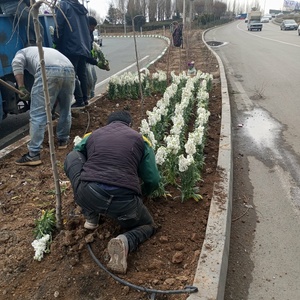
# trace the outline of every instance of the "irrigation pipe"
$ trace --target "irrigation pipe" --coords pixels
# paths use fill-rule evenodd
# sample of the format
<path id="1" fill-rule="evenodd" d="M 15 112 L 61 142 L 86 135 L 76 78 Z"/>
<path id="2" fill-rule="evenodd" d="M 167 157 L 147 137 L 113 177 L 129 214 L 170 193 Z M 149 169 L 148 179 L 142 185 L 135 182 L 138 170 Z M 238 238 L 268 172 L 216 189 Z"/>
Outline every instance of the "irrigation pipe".
<path id="1" fill-rule="evenodd" d="M 132 288 L 139 291 L 145 292 L 151 294 L 150 298 L 151 300 L 155 300 L 156 294 L 173 294 L 194 293 L 198 291 L 198 288 L 194 286 L 186 286 L 185 289 L 181 290 L 157 290 L 144 287 L 135 285 L 127 281 L 126 281 L 115 275 L 106 269 L 97 258 L 94 254 L 91 247 L 90 243 L 87 243 L 87 247 L 89 251 L 90 254 L 98 266 L 107 273 L 114 279 L 118 282 L 122 284 Z"/>

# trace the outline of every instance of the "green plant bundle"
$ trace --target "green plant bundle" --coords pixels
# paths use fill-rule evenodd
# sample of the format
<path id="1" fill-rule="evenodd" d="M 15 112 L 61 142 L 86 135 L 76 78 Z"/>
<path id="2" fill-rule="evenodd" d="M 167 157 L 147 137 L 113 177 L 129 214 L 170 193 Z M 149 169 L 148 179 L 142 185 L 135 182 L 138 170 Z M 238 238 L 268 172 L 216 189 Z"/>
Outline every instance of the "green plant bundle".
<path id="1" fill-rule="evenodd" d="M 97 45 L 94 41 L 93 44 L 92 55 L 97 61 L 97 66 L 101 69 L 103 69 L 109 71 L 110 69 L 108 60 L 105 57 L 99 45 Z"/>
<path id="2" fill-rule="evenodd" d="M 35 221 L 35 224 L 36 226 L 34 230 L 34 235 L 36 239 L 39 239 L 48 234 L 51 236 L 53 231 L 54 231 L 56 222 L 55 211 L 56 210 L 52 209 L 50 210 L 42 211 L 42 214 L 40 218 Z"/>

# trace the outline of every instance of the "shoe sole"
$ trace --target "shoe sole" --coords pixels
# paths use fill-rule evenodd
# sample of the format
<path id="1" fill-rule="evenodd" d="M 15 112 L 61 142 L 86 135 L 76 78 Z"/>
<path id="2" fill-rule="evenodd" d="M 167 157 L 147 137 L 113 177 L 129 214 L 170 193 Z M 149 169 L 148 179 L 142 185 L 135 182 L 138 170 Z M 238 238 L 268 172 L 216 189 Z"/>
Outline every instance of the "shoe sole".
<path id="1" fill-rule="evenodd" d="M 93 230 L 98 228 L 99 227 L 98 223 L 97 225 L 85 222 L 84 224 L 84 228 L 86 229 Z"/>
<path id="2" fill-rule="evenodd" d="M 82 106 L 80 107 L 71 107 L 71 110 L 78 110 L 86 108 L 84 107 L 86 106 Z"/>
<path id="3" fill-rule="evenodd" d="M 31 161 L 22 163 L 18 162 L 14 162 L 18 165 L 25 166 L 36 166 L 42 164 L 42 161 L 40 160 L 36 160 L 38 161 Z"/>
<path id="4" fill-rule="evenodd" d="M 117 273 L 124 274 L 126 274 L 127 268 L 127 262 L 125 250 L 125 246 L 122 240 L 120 239 L 115 238 L 115 239 L 110 240 L 108 244 L 108 252 L 111 258 L 107 266 L 109 269 Z"/>
<path id="5" fill-rule="evenodd" d="M 62 150 L 67 148 L 68 146 L 69 145 L 65 145 L 63 146 L 58 146 L 58 150 Z"/>

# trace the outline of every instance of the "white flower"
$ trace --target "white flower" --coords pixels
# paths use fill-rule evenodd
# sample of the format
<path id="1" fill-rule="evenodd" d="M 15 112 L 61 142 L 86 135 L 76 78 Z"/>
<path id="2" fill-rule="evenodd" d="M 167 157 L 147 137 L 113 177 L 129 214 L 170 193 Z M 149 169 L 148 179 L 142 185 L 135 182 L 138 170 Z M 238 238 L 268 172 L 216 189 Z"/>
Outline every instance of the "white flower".
<path id="1" fill-rule="evenodd" d="M 185 158 L 184 155 L 180 155 L 179 157 L 179 161 L 178 166 L 179 164 L 179 170 L 180 172 L 184 172 L 188 170 L 188 167 L 194 163 L 194 161 L 193 157 L 189 155 Z"/>
<path id="2" fill-rule="evenodd" d="M 40 261 L 43 257 L 43 255 L 46 251 L 47 253 L 47 247 L 50 240 L 50 236 L 48 233 L 41 238 L 33 241 L 31 245 L 32 245 L 35 251 L 34 259 Z"/>
<path id="3" fill-rule="evenodd" d="M 151 130 L 148 134 L 148 137 L 152 145 L 152 147 L 155 151 L 157 143 L 157 142 L 155 138 L 154 134 Z"/>
<path id="4" fill-rule="evenodd" d="M 170 135 L 166 137 L 165 136 L 165 140 L 167 144 L 167 147 L 168 151 L 172 152 L 173 154 L 177 154 L 180 149 L 180 142 L 179 135 Z"/>
<path id="5" fill-rule="evenodd" d="M 82 140 L 83 139 L 78 136 L 75 136 L 74 141 L 73 139 L 74 146 L 78 145 Z"/>
<path id="6" fill-rule="evenodd" d="M 166 147 L 162 146 L 161 146 L 157 151 L 155 156 L 156 162 L 158 165 L 163 165 L 163 164 L 165 161 L 168 154 Z"/>
<path id="7" fill-rule="evenodd" d="M 196 145 L 195 140 L 191 137 L 190 137 L 185 145 L 185 150 L 187 154 L 192 156 L 193 155 L 196 153 Z"/>
<path id="8" fill-rule="evenodd" d="M 150 131 L 150 128 L 148 123 L 144 118 L 141 122 L 140 132 L 144 135 L 148 135 Z"/>

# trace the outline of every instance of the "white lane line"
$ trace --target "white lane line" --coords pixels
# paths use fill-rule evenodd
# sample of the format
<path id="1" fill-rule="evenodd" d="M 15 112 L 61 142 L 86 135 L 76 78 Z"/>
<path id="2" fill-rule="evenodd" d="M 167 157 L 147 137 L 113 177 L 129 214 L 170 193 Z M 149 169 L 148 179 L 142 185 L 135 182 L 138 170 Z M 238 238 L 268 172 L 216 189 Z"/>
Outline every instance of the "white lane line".
<path id="1" fill-rule="evenodd" d="M 102 81 L 97 84 L 96 83 L 96 88 L 98 88 L 103 85 L 107 83 L 111 78 L 125 72 L 126 71 L 131 68 L 135 66 L 136 66 L 136 62 L 132 64 L 116 73 L 106 79 Z M 149 55 L 146 56 L 139 60 L 139 62 L 141 62 L 149 57 Z"/>
<path id="2" fill-rule="evenodd" d="M 261 35 L 255 34 L 252 32 L 245 31 L 244 29 L 239 27 L 239 24 L 237 24 L 237 29 L 243 31 L 243 32 L 257 37 L 263 39 L 279 43 L 300 48 L 300 45 L 293 44 L 291 43 L 285 42 L 278 40 L 270 38 L 259 36 Z"/>

